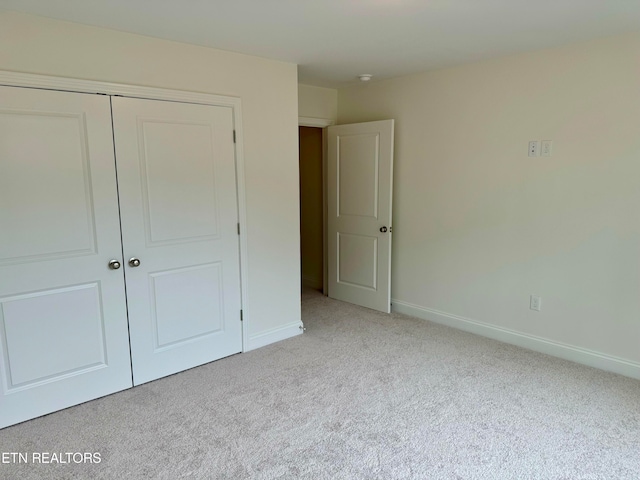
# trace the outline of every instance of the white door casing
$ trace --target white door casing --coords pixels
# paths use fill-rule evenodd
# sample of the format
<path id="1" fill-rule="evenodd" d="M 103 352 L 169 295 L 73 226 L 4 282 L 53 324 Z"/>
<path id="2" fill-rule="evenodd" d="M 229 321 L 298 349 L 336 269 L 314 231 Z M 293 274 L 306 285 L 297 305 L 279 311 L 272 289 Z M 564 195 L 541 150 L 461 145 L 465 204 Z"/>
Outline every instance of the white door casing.
<path id="1" fill-rule="evenodd" d="M 0 428 L 127 388 L 132 386 L 124 288 L 123 269 L 114 270 L 107 267 L 111 259 L 122 261 L 109 97 L 104 96 L 0 86 Z"/>
<path id="2" fill-rule="evenodd" d="M 327 180 L 328 212 L 327 216 L 328 262 L 328 297 L 345 301 L 388 313 L 390 312 L 393 155 L 394 119 L 356 124 L 328 126 Z"/>
<path id="3" fill-rule="evenodd" d="M 139 384 L 240 352 L 242 348 L 239 248 L 235 155 L 233 139 L 233 112 L 231 107 L 188 104 L 140 99 L 113 97 L 112 103 L 125 266 L 134 384 Z M 135 267 L 128 264 L 130 258 L 139 258 L 140 265 Z"/>

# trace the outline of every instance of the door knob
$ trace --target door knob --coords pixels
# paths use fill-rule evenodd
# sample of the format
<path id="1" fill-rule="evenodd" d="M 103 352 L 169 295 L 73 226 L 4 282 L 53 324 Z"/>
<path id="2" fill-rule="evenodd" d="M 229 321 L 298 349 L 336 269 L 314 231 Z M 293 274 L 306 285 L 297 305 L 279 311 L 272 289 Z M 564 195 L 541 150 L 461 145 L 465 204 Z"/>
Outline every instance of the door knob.
<path id="1" fill-rule="evenodd" d="M 138 267 L 140 264 L 140 260 L 134 257 L 132 257 L 128 262 L 131 267 Z"/>
<path id="2" fill-rule="evenodd" d="M 116 270 L 120 268 L 121 267 L 121 263 L 117 260 L 113 259 L 114 260 L 109 261 L 108 265 L 110 269 Z"/>
<path id="3" fill-rule="evenodd" d="M 387 228 L 388 227 L 384 226 L 380 228 L 380 232 L 385 233 L 387 232 Z"/>

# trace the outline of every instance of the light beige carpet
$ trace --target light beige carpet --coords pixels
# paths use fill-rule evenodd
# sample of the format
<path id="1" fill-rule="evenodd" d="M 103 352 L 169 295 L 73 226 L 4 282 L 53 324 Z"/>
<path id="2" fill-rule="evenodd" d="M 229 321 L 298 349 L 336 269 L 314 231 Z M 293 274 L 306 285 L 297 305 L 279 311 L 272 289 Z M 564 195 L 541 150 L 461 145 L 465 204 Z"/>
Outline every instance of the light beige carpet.
<path id="1" fill-rule="evenodd" d="M 110 479 L 179 478 L 214 479 L 405 479 L 640 479 L 640 382 L 401 315 L 384 315 L 305 292 L 303 304 L 304 335 L 248 353 L 232 357 L 0 431 L 0 452 L 99 452 L 100 464 L 0 464 L 0 479 L 106 478 Z"/>

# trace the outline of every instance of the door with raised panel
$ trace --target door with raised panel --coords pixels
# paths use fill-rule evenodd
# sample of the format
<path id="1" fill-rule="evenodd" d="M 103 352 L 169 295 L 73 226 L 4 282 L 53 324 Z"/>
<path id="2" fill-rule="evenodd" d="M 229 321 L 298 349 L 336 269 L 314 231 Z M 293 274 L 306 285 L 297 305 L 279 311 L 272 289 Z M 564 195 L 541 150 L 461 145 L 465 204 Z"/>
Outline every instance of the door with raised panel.
<path id="1" fill-rule="evenodd" d="M 328 226 L 328 296 L 334 298 L 388 313 L 390 309 L 393 155 L 394 120 L 379 121 L 328 127 L 327 180 L 328 206 L 327 222 Z"/>
<path id="2" fill-rule="evenodd" d="M 112 102 L 130 331 L 134 384 L 139 384 L 221 358 L 241 351 L 240 286 L 238 222 L 232 108 L 225 107 L 114 97 Z"/>
<path id="3" fill-rule="evenodd" d="M 122 261 L 109 97 L 104 96 L 0 86 L 0 428 L 127 388 L 132 387 L 123 270 L 108 268 L 110 260 Z"/>

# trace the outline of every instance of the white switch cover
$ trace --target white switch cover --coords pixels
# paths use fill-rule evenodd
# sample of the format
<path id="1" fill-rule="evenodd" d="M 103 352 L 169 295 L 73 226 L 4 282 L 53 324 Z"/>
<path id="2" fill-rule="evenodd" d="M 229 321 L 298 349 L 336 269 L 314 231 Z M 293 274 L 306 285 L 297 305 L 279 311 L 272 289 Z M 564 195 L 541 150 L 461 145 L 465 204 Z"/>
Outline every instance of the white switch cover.
<path id="1" fill-rule="evenodd" d="M 546 157 L 550 157 L 552 152 L 552 141 L 550 140 L 543 140 L 541 143 L 541 156 Z"/>
<path id="2" fill-rule="evenodd" d="M 535 141 L 530 141 L 528 145 L 528 156 L 531 157 L 536 157 L 538 156 L 539 148 L 539 143 L 536 139 Z"/>

